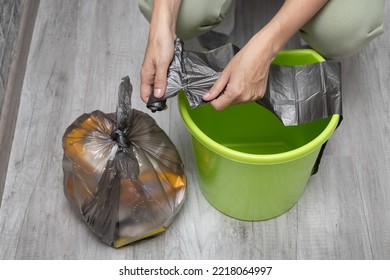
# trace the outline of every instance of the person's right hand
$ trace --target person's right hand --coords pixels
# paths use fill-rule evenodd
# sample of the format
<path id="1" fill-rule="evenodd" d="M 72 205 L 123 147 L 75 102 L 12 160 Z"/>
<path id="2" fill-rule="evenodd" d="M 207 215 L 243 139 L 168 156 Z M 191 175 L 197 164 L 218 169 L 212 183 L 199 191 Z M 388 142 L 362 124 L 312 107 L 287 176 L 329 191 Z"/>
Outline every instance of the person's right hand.
<path id="1" fill-rule="evenodd" d="M 141 99 L 147 104 L 149 97 L 153 95 L 157 98 L 162 98 L 166 90 L 168 68 L 174 56 L 174 45 L 176 37 L 175 31 L 177 15 L 181 4 L 181 0 L 173 0 L 169 1 L 161 0 L 155 0 L 153 6 L 153 11 L 150 24 L 149 35 L 143 63 L 141 70 L 141 84 L 140 88 L 141 92 Z"/>
<path id="2" fill-rule="evenodd" d="M 174 47 L 175 35 L 168 31 L 162 31 L 148 37 L 149 38 L 141 71 L 141 98 L 146 103 L 151 95 L 153 95 L 157 98 L 162 98 L 166 90 L 167 76 L 168 69 L 174 55 Z"/>

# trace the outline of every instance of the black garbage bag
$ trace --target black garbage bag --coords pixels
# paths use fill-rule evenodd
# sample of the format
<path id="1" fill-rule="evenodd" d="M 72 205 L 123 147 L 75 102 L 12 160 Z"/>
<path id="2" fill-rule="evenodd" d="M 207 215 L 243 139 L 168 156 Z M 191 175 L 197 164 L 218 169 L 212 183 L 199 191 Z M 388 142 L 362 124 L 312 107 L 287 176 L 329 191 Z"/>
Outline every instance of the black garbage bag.
<path id="1" fill-rule="evenodd" d="M 186 179 L 181 159 L 177 150 L 169 138 L 152 117 L 131 107 L 131 98 L 132 88 L 129 77 L 124 77 L 120 85 L 118 105 L 115 113 L 106 114 L 100 111 L 84 114 L 75 120 L 66 130 L 63 137 L 63 154 L 64 190 L 67 198 L 89 227 L 95 233 L 106 243 L 115 248 L 152 236 L 164 231 L 171 223 L 178 212 L 185 198 L 186 188 Z"/>
<path id="2" fill-rule="evenodd" d="M 296 125 L 305 123 L 333 115 L 342 113 L 341 92 L 341 71 L 340 62 L 325 61 L 312 64 L 297 66 L 271 65 L 265 96 L 256 102 L 272 111 L 286 126 Z M 167 89 L 163 98 L 150 97 L 147 106 L 152 112 L 163 110 L 166 106 L 166 99 L 176 96 L 182 90 L 185 94 L 192 109 L 206 103 L 201 99 L 212 86 L 228 63 L 239 50 L 236 46 L 229 44 L 207 52 L 196 52 L 183 50 L 183 43 L 182 39 L 177 39 L 175 45 L 174 58 L 169 68 L 168 74 Z"/>

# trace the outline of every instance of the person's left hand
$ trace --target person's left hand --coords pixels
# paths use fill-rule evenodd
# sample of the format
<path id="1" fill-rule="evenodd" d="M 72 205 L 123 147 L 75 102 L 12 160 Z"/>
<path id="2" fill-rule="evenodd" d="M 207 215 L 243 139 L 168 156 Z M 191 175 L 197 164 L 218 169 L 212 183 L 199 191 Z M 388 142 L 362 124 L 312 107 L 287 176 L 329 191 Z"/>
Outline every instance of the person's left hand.
<path id="1" fill-rule="evenodd" d="M 270 65 L 274 57 L 274 52 L 270 41 L 261 40 L 261 34 L 256 34 L 233 58 L 228 64 L 217 81 L 216 81 L 207 94 L 203 96 L 203 101 L 210 101 L 211 105 L 217 110 L 221 110 L 230 105 L 242 103 L 257 100 L 263 97 L 265 93 Z M 217 96 L 223 92 L 219 97 Z"/>

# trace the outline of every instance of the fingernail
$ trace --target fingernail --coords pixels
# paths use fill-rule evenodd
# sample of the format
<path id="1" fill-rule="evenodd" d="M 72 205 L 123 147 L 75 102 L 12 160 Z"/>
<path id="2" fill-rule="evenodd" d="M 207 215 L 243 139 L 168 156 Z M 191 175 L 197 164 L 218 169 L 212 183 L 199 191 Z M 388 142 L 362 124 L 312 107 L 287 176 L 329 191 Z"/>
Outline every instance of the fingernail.
<path id="1" fill-rule="evenodd" d="M 162 97 L 163 96 L 162 91 L 161 89 L 154 89 L 154 96 L 158 98 Z"/>
<path id="2" fill-rule="evenodd" d="M 208 91 L 204 96 L 203 94 L 203 98 L 206 98 L 210 96 L 211 95 Z"/>

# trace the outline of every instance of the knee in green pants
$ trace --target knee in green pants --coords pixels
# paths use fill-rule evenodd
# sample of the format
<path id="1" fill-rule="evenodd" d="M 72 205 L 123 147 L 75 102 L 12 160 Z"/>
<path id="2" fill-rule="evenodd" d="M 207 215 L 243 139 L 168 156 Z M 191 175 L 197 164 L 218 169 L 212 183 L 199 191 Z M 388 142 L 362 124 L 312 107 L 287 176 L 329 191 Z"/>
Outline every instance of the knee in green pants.
<path id="1" fill-rule="evenodd" d="M 363 47 L 373 39 L 383 33 L 383 19 L 385 0 L 330 0 L 300 31 L 300 36 L 314 49 L 326 57 L 345 57 L 353 54 Z"/>
<path id="2" fill-rule="evenodd" d="M 176 26 L 176 32 L 179 37 L 185 40 L 193 38 L 201 34 L 206 32 L 215 27 L 220 23 L 225 16 L 231 4 L 232 0 L 182 0 L 182 2 L 179 13 Z M 142 13 L 149 22 L 152 14 L 153 0 L 138 0 L 139 6 Z"/>
<path id="3" fill-rule="evenodd" d="M 311 47 L 326 57 L 342 57 L 351 55 L 364 46 L 373 39 L 383 33 L 383 21 L 385 0 L 330 0 L 307 24 L 303 26 L 299 34 Z M 232 0 L 183 0 L 178 17 L 176 34 L 183 39 L 190 39 L 199 35 L 217 26 L 225 16 L 231 4 Z M 139 7 L 144 16 L 150 21 L 152 10 L 153 0 L 139 0 Z"/>

